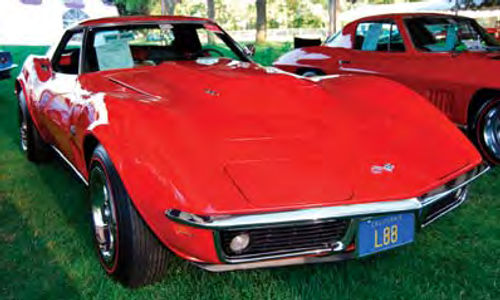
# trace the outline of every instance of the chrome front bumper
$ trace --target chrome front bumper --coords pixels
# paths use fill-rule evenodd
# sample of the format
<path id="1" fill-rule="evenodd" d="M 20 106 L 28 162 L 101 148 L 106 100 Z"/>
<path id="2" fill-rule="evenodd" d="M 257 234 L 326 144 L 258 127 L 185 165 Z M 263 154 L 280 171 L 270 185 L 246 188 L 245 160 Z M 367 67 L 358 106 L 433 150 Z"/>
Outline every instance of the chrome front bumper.
<path id="1" fill-rule="evenodd" d="M 190 214 L 173 209 L 169 209 L 165 213 L 168 218 L 176 222 L 200 228 L 213 230 L 218 255 L 223 264 L 196 264 L 197 266 L 210 271 L 222 271 L 302 264 L 343 260 L 357 256 L 354 251 L 346 251 L 348 246 L 355 241 L 358 225 L 360 221 L 379 216 L 400 213 L 414 212 L 419 227 L 425 227 L 442 216 L 459 206 L 467 199 L 467 188 L 470 183 L 488 171 L 489 167 L 481 166 L 453 180 L 436 190 L 436 192 L 405 200 L 379 202 L 295 210 L 291 211 L 244 215 L 234 215 L 210 217 Z M 228 258 L 221 248 L 220 230 L 249 230 L 259 228 L 268 228 L 291 225 L 320 223 L 324 221 L 343 218 L 351 219 L 350 225 L 343 238 L 326 248 L 317 249 L 280 254 L 266 255 L 250 258 Z"/>

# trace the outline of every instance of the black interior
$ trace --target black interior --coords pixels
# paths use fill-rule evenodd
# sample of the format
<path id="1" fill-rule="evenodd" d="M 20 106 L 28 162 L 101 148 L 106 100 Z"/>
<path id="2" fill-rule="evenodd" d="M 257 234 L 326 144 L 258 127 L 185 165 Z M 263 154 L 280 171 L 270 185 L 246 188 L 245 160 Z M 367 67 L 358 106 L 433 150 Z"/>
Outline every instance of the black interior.
<path id="1" fill-rule="evenodd" d="M 58 72 L 68 74 L 78 74 L 79 64 L 80 49 L 78 48 L 74 48 L 76 49 L 68 49 L 63 51 L 60 56 L 59 60 L 53 67 L 56 72 Z M 68 65 L 61 65 L 59 62 L 60 61 L 62 56 L 66 56 L 69 55 L 70 57 L 71 63 Z"/>
<path id="2" fill-rule="evenodd" d="M 321 45 L 321 39 L 308 39 L 296 37 L 294 37 L 294 47 L 295 49 L 304 47 L 319 46 Z"/>

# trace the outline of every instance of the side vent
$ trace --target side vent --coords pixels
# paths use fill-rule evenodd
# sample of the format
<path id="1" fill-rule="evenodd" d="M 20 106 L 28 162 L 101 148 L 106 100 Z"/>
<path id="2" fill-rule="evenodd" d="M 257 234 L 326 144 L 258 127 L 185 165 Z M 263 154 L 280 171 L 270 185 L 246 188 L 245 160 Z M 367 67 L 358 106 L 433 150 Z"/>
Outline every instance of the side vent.
<path id="1" fill-rule="evenodd" d="M 434 105 L 448 116 L 452 116 L 454 97 L 453 93 L 450 92 L 445 90 L 429 90 L 426 92 L 426 96 Z"/>

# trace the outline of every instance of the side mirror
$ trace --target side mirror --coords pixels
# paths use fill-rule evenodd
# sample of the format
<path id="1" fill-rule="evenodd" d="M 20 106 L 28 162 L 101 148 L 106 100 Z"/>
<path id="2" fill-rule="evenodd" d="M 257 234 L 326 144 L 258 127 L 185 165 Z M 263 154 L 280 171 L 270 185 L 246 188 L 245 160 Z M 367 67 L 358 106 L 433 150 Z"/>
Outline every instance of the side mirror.
<path id="1" fill-rule="evenodd" d="M 256 51 L 255 45 L 254 44 L 250 44 L 244 47 L 244 53 L 248 56 L 254 56 Z"/>
<path id="2" fill-rule="evenodd" d="M 33 63 L 34 61 L 34 66 L 38 77 L 40 81 L 45 82 L 49 80 L 52 76 L 53 72 L 52 71 L 52 67 L 49 59 L 47 58 L 34 58 Z"/>

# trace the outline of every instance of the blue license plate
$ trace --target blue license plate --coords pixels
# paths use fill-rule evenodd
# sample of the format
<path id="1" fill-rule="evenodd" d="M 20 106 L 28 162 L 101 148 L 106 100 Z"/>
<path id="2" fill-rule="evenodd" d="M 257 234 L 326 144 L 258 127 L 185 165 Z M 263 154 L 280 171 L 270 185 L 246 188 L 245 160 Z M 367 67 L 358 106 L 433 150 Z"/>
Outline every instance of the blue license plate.
<path id="1" fill-rule="evenodd" d="M 357 242 L 357 246 L 358 256 L 361 257 L 407 244 L 413 242 L 415 229 L 415 217 L 413 213 L 405 213 L 386 216 L 363 221 L 359 223 Z"/>

